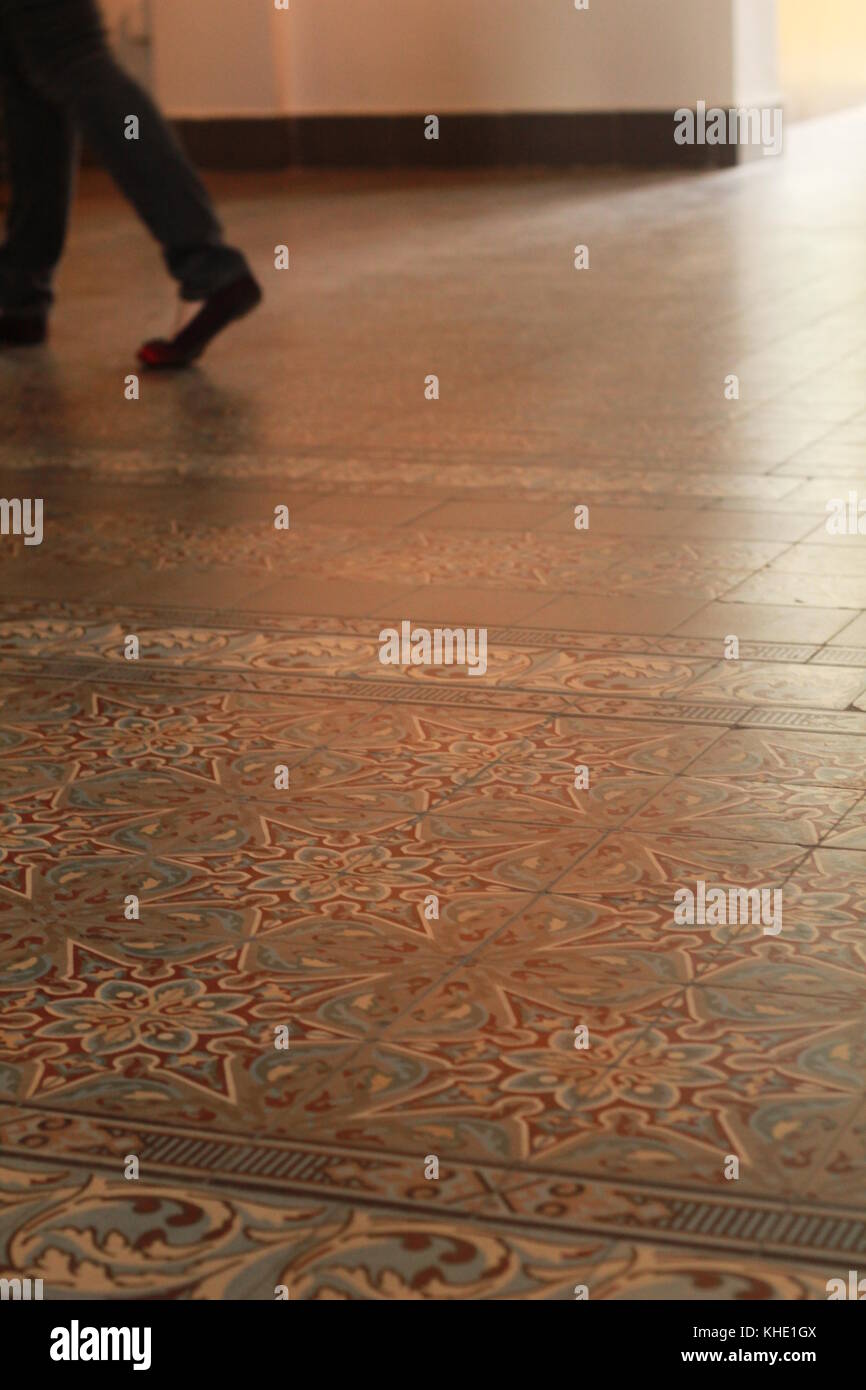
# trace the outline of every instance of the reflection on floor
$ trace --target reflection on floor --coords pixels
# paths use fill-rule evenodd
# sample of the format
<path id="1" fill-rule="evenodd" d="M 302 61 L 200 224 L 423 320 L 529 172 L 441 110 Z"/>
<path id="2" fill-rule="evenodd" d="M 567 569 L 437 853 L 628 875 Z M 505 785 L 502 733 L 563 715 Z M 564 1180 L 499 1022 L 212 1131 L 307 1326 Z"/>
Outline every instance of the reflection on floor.
<path id="1" fill-rule="evenodd" d="M 47 1296 L 246 1297 L 473 1298 L 678 1297 L 816 1297 L 866 1255 L 866 953 L 866 538 L 828 535 L 824 506 L 858 486 L 866 442 L 863 121 L 793 140 L 787 159 L 702 177 L 257 177 L 218 184 L 227 221 L 266 279 L 267 305 L 185 378 L 142 378 L 140 400 L 125 400 L 132 348 L 171 317 L 158 257 L 97 176 L 85 182 L 51 347 L 2 359 L 2 495 L 45 499 L 44 543 L 0 542 L 3 858 L 0 864 L 0 1270 L 44 1277 Z M 380 664 L 378 632 L 400 622 L 488 627 L 488 670 Z M 783 889 L 783 931 L 774 937 L 751 923 L 674 925 L 674 893 L 697 884 Z M 290 244 L 291 271 L 273 270 L 273 246 Z M 590 247 L 590 271 L 573 269 L 575 244 Z"/>

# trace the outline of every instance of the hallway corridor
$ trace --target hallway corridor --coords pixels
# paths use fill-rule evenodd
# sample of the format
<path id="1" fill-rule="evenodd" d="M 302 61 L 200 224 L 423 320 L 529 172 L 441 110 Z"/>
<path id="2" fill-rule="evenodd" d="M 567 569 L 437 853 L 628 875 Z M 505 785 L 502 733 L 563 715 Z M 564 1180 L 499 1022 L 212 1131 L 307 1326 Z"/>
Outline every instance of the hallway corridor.
<path id="1" fill-rule="evenodd" d="M 45 1296 L 272 1299 L 281 1284 L 293 1299 L 571 1299 L 582 1285 L 591 1299 L 826 1298 L 826 1284 L 866 1258 L 866 536 L 828 533 L 827 503 L 866 489 L 866 112 L 791 131 L 785 157 L 711 174 L 262 174 L 213 177 L 231 236 L 250 250 L 266 303 L 186 376 L 141 376 L 138 399 L 128 399 L 138 340 L 166 330 L 173 312 L 156 252 L 98 172 L 85 174 L 50 345 L 0 358 L 0 487 L 4 498 L 44 498 L 44 541 L 0 536 L 0 1269 L 45 1278 Z M 487 628 L 487 668 L 382 665 L 380 631 L 402 624 Z M 700 884 L 783 891 L 779 934 L 748 923 L 675 924 L 675 893 Z"/>

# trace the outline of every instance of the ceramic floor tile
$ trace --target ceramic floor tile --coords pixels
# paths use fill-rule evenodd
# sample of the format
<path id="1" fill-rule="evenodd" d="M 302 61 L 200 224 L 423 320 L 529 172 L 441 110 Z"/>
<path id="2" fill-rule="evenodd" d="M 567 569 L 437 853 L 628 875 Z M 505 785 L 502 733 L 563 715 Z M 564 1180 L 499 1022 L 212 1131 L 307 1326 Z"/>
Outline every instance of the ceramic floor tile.
<path id="1" fill-rule="evenodd" d="M 545 601 L 546 593 L 523 593 L 518 590 L 486 589 L 433 583 L 429 587 L 407 591 L 401 598 L 400 617 L 429 626 L 456 624 L 475 625 L 496 624 L 519 624 L 535 613 Z"/>
<path id="2" fill-rule="evenodd" d="M 783 891 L 782 931 L 778 936 L 768 936 L 746 927 L 732 934 L 721 950 L 699 962 L 697 976 L 699 985 L 736 990 L 752 990 L 764 996 L 774 994 L 800 996 L 809 1001 L 819 995 L 826 1000 L 838 999 L 850 1004 L 866 1000 L 866 950 L 854 931 L 833 925 L 813 910 L 791 900 L 791 894 Z"/>
<path id="3" fill-rule="evenodd" d="M 728 596 L 733 602 L 748 603 L 752 602 L 804 606 L 809 608 L 852 609 L 860 610 L 866 607 L 866 576 L 856 575 L 797 574 L 768 569 L 761 574 L 751 577 L 738 587 L 730 590 Z"/>
<path id="4" fill-rule="evenodd" d="M 361 497 L 345 498 L 329 496 L 312 502 L 303 511 L 303 523 L 377 529 L 412 525 L 424 518 L 424 525 L 428 524 L 428 517 L 437 513 L 438 507 L 424 499 L 398 498 L 378 498 L 370 501 Z M 295 503 L 295 489 L 292 493 L 292 511 L 296 510 Z"/>
<path id="5" fill-rule="evenodd" d="M 297 820 L 271 824 L 268 832 L 280 855 L 263 861 L 257 887 L 264 892 L 288 892 L 293 900 L 302 903 L 348 898 L 374 903 L 394 894 L 412 893 L 415 900 L 431 893 L 445 895 L 473 890 L 484 894 L 509 889 L 527 892 L 540 891 L 597 843 L 602 832 L 594 826 L 546 827 L 541 830 L 506 821 L 480 820 L 434 812 L 411 827 L 393 827 L 388 836 L 376 836 L 375 828 L 345 831 L 339 823 L 311 829 L 315 839 L 293 851 L 291 845 L 297 841 Z"/>
<path id="6" fill-rule="evenodd" d="M 770 521 L 765 515 L 745 513 L 721 514 L 717 511 L 681 508 L 676 506 L 653 509 L 596 506 L 590 513 L 590 527 L 595 534 L 640 537 L 657 536 L 663 543 L 672 533 L 689 540 L 731 538 L 737 540 L 751 539 L 770 542 L 798 541 L 814 529 L 814 520 L 810 513 L 804 516 L 775 516 Z M 540 530 L 572 531 L 574 527 L 573 512 L 562 507 L 539 526 Z"/>
<path id="7" fill-rule="evenodd" d="M 566 516 L 570 523 L 569 530 L 574 531 L 574 513 L 550 501 L 538 503 L 513 501 L 497 502 L 455 501 L 442 504 L 424 515 L 424 527 L 429 530 L 476 529 L 504 531 L 521 533 L 557 529 L 552 524 L 554 517 Z"/>
<path id="8" fill-rule="evenodd" d="M 831 640 L 831 645 L 849 646 L 856 647 L 866 644 L 866 613 L 860 613 L 836 633 Z"/>
<path id="9" fill-rule="evenodd" d="M 293 276 L 275 275 L 269 249 L 283 236 L 285 181 L 268 174 L 208 175 L 266 290 L 261 310 L 191 373 L 143 381 L 140 402 L 124 402 L 116 369 L 136 339 L 164 331 L 164 274 L 100 173 L 85 169 L 48 354 L 10 356 L 0 406 L 0 493 L 44 497 L 47 529 L 38 553 L 5 535 L 0 566 L 0 1271 L 32 1261 L 52 1271 L 51 1297 L 266 1298 L 284 1281 L 295 1298 L 570 1299 L 579 1281 L 597 1298 L 814 1298 L 865 1249 L 866 897 L 866 566 L 863 537 L 827 534 L 826 500 L 858 486 L 866 437 L 862 308 L 850 285 L 852 233 L 866 218 L 862 117 L 847 117 L 833 157 L 794 130 L 784 159 L 697 179 L 615 173 L 307 173 L 291 186 Z M 401 623 L 487 628 L 487 668 L 381 663 L 381 629 Z M 678 921 L 682 888 L 733 889 L 734 920 Z M 598 269 L 577 291 L 567 256 L 578 223 L 586 223 Z M 744 385 L 740 403 L 723 401 L 706 326 Z M 778 935 L 747 914 L 764 889 L 781 895 Z M 123 309 L 93 270 L 106 259 L 126 267 Z M 134 1201 L 118 1187 L 123 1156 L 135 1151 L 144 1171 Z M 440 401 L 423 400 L 424 363 L 443 375 Z M 666 265 L 663 293 L 647 292 L 646 266 Z M 724 637 L 741 640 L 740 661 L 724 660 Z M 740 1158 L 740 1182 L 724 1179 L 729 1154 Z M 731 245 L 749 244 L 732 281 Z"/>
<path id="10" fill-rule="evenodd" d="M 574 770 L 566 767 L 542 772 L 529 772 L 521 765 L 502 764 L 478 780 L 470 789 L 458 791 L 448 802 L 448 815 L 482 819 L 513 821 L 543 827 L 557 825 L 564 827 L 586 824 L 601 827 L 618 826 L 629 820 L 642 804 L 655 795 L 659 779 L 652 776 L 596 776 L 588 789 L 578 790 L 574 785 Z"/>
<path id="11" fill-rule="evenodd" d="M 510 681 L 526 689 L 536 688 L 613 695 L 633 695 L 645 698 L 673 697 L 688 689 L 698 676 L 706 676 L 714 663 L 706 659 L 660 656 L 654 657 L 626 654 L 609 655 L 605 653 L 589 652 L 576 655 L 570 651 L 556 650 L 544 661 L 534 660 L 532 668 L 517 669 Z"/>
<path id="12" fill-rule="evenodd" d="M 583 896 L 639 894 L 657 900 L 666 899 L 674 909 L 674 891 L 700 880 L 720 886 L 766 887 L 778 885 L 805 858 L 804 846 L 693 835 L 678 836 L 661 832 L 639 832 L 626 829 L 609 831 L 555 882 L 555 891 Z"/>
<path id="13" fill-rule="evenodd" d="M 777 781 L 764 786 L 753 779 L 744 780 L 682 776 L 660 788 L 628 821 L 628 829 L 634 832 L 680 834 L 756 842 L 769 841 L 807 846 L 827 841 L 844 830 L 847 815 L 862 798 L 861 792 L 830 787 L 817 788 L 801 783 L 790 785 Z M 851 833 L 858 833 L 861 821 L 857 819 Z"/>
<path id="14" fill-rule="evenodd" d="M 858 924 L 866 903 L 866 886 L 863 881 L 863 853 L 850 849 L 820 849 L 812 851 L 796 868 L 784 886 L 787 919 L 799 930 L 811 933 L 816 925 L 829 930 L 845 932 L 841 937 L 840 960 L 844 958 L 851 945 L 856 946 L 858 939 Z"/>
<path id="15" fill-rule="evenodd" d="M 733 634 L 741 641 L 812 642 L 825 643 L 850 623 L 850 611 L 842 608 L 796 607 L 738 601 L 735 593 L 728 599 L 708 604 L 675 629 L 677 633 L 686 636 L 724 638 Z"/>
<path id="16" fill-rule="evenodd" d="M 362 580 L 330 580 L 323 578 L 314 581 L 295 577 L 286 577 L 268 585 L 249 589 L 245 594 L 245 606 L 250 612 L 319 614 L 323 615 L 338 614 L 349 616 L 388 615 L 404 609 L 408 601 L 409 589 L 389 582 Z"/>
<path id="17" fill-rule="evenodd" d="M 719 663 L 708 673 L 699 675 L 689 688 L 689 697 L 701 700 L 735 700 L 741 704 L 806 706 L 815 709 L 847 709 L 866 686 L 866 671 L 845 669 L 823 669 L 812 666 L 806 668 L 781 662 L 771 664 L 745 660 L 731 661 Z"/>
<path id="18" fill-rule="evenodd" d="M 45 1288 L 45 1299 L 109 1298 L 120 1283 L 163 1299 L 226 1300 L 272 1300 L 277 1285 L 286 1285 L 290 1300 L 465 1300 L 572 1299 L 576 1275 L 592 1283 L 594 1269 L 610 1249 L 610 1237 L 516 1228 L 476 1169 L 465 1165 L 442 1166 L 439 1181 L 427 1184 L 415 1160 L 344 1156 L 329 1163 L 334 1187 L 285 1195 L 278 1182 L 238 1177 L 218 1189 L 180 1169 L 160 1181 L 141 1180 L 134 1196 L 126 1196 L 108 1172 L 94 1176 L 54 1159 L 29 1173 L 24 1163 L 5 1161 L 0 1171 L 7 1220 L 0 1227 L 0 1237 L 9 1242 L 25 1209 L 29 1214 L 31 1239 L 26 1255 L 17 1248 L 8 1268 L 26 1274 L 26 1257 L 53 1271 Z M 259 1165 L 321 1169 L 323 1156 L 314 1150 L 281 1156 L 276 1149 L 255 1155 Z M 190 1222 L 167 1246 L 159 1236 L 181 1208 Z M 64 1139 L 83 1131 L 80 1123 L 64 1127 Z M 93 1229 L 107 1233 L 96 1245 L 85 1232 Z M 344 1200 L 350 1191 L 363 1192 L 365 1203 Z M 423 1193 L 424 1211 L 411 1212 L 411 1207 Z M 462 1259 L 455 1265 L 454 1250 L 458 1235 Z M 48 1139 L 36 1131 L 28 1140 Z"/>
<path id="19" fill-rule="evenodd" d="M 833 547 L 814 543 L 810 537 L 810 542 L 792 546 L 771 563 L 770 572 L 839 577 L 854 577 L 866 574 L 866 551 L 849 547 Z"/>
<path id="20" fill-rule="evenodd" d="M 866 851 L 866 808 L 862 799 L 849 810 L 841 821 L 822 839 L 822 843 L 827 849 L 852 850 Z"/>
<path id="21" fill-rule="evenodd" d="M 852 1108 L 846 1122 L 839 1131 L 833 1133 L 828 1143 L 800 1182 L 799 1193 L 803 1198 L 837 1203 L 849 1209 L 861 1209 L 866 1193 L 866 1163 L 864 1159 L 864 1145 L 866 1141 L 866 1110 L 862 1102 Z"/>
<path id="22" fill-rule="evenodd" d="M 6 563 L 0 572 L 0 591 L 9 597 L 55 599 L 72 597 L 85 598 L 103 593 L 108 585 L 105 570 L 95 563 L 66 563 L 49 555 L 23 565 Z"/>
<path id="23" fill-rule="evenodd" d="M 644 599 L 635 595 L 618 598 L 577 594 L 557 597 L 532 614 L 533 626 L 552 628 L 570 628 L 577 632 L 613 632 L 665 634 L 673 631 L 703 604 L 699 599 Z"/>
<path id="24" fill-rule="evenodd" d="M 587 766 L 591 783 L 593 775 L 644 773 L 668 776 L 681 772 L 702 754 L 709 756 L 708 751 L 722 736 L 723 730 L 652 721 L 558 716 L 525 736 L 541 756 L 571 757 L 572 763 Z M 526 765 L 531 771 L 534 765 L 527 760 Z"/>
<path id="25" fill-rule="evenodd" d="M 542 1156 L 544 1165 L 572 1172 L 697 1184 L 708 1189 L 724 1181 L 724 1166 L 730 1154 L 740 1159 L 738 1191 L 792 1194 L 804 1171 L 843 1128 L 856 1102 L 866 1038 L 862 1006 L 786 995 L 771 999 L 753 992 L 693 987 L 652 1021 L 621 1037 L 622 1051 L 593 1087 L 582 1093 L 573 1136 Z"/>
<path id="26" fill-rule="evenodd" d="M 761 786 L 776 783 L 793 784 L 802 781 L 806 787 L 817 785 L 866 791 L 866 771 L 861 762 L 861 738 L 838 735 L 831 737 L 800 731 L 793 732 L 782 729 L 739 729 L 727 731 L 690 765 L 689 774 L 698 777 L 711 777 L 724 780 L 735 779 L 739 784 L 754 781 Z"/>

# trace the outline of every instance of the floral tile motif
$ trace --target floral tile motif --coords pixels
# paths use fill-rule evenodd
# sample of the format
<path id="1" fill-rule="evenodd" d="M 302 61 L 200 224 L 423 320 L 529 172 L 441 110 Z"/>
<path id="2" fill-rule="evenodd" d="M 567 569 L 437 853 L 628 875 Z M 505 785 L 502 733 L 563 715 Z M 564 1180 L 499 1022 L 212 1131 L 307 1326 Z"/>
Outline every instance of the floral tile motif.
<path id="1" fill-rule="evenodd" d="M 533 898 L 529 905 L 517 912 L 496 937 L 496 950 L 517 949 L 514 964 L 518 965 L 526 949 L 555 952 L 574 949 L 590 959 L 597 955 L 602 961 L 629 960 L 628 970 L 683 982 L 693 977 L 707 959 L 713 960 L 736 933 L 736 926 L 712 924 L 690 930 L 674 922 L 674 902 L 641 890 L 628 894 L 572 894 L 559 891 L 558 887 L 548 895 Z M 483 922 L 487 915 L 485 904 L 468 901 L 463 909 L 464 919 Z"/>
<path id="2" fill-rule="evenodd" d="M 783 929 L 778 937 L 764 936 L 745 927 L 733 932 L 722 948 L 699 966 L 700 984 L 714 983 L 724 988 L 745 989 L 828 999 L 841 998 L 848 1002 L 866 999 L 866 938 L 860 929 L 831 924 L 819 914 L 796 906 L 783 908 Z M 787 887 L 782 894 L 789 896 Z"/>
<path id="3" fill-rule="evenodd" d="M 231 987 L 237 983 L 237 952 L 217 947 L 204 948 L 196 963 L 124 962 L 93 946 L 69 942 L 63 973 L 49 968 L 21 990 L 13 980 L 10 1013 L 5 1013 L 2 1058 L 6 1088 L 14 1100 L 87 1092 L 110 1085 L 113 1077 L 119 1088 L 145 1096 L 152 1085 L 154 1095 L 174 1085 L 233 1102 L 238 1098 L 232 1052 L 247 1045 L 253 999 Z"/>
<path id="4" fill-rule="evenodd" d="M 629 830 L 648 833 L 699 834 L 704 826 L 711 827 L 714 837 L 754 842 L 771 841 L 807 846 L 826 841 L 831 844 L 840 822 L 843 830 L 848 815 L 862 798 L 861 791 L 776 782 L 765 785 L 748 780 L 688 777 L 678 778 L 658 790 L 653 798 L 635 811 L 628 823 Z"/>
<path id="5" fill-rule="evenodd" d="M 226 932 L 237 933 L 245 914 L 255 903 L 244 901 L 245 876 L 234 864 L 151 857 L 99 847 L 94 852 L 54 855 L 32 870 L 27 897 L 0 896 L 0 914 L 17 901 L 30 910 L 38 921 L 74 919 L 79 925 L 121 926 L 134 920 L 127 910 L 130 895 L 139 899 L 139 917 L 146 922 L 150 913 L 164 911 L 176 914 L 190 925 L 207 920 L 219 921 Z"/>
<path id="6" fill-rule="evenodd" d="M 346 352 L 346 318 L 298 277 L 303 312 L 262 319 L 275 359 L 303 363 L 287 394 L 239 358 L 233 387 L 220 364 L 141 400 L 141 411 L 82 387 L 107 380 L 86 353 L 71 370 L 10 371 L 0 454 L 5 492 L 45 496 L 48 522 L 40 554 L 4 536 L 0 612 L 0 1269 L 44 1277 L 49 1296 L 271 1299 L 279 1282 L 297 1299 L 573 1299 L 576 1284 L 602 1299 L 819 1299 L 843 1259 L 866 1260 L 866 759 L 866 568 L 862 538 L 828 538 L 823 526 L 827 487 L 847 492 L 865 442 L 861 305 L 842 306 L 810 347 L 839 355 L 794 389 L 779 368 L 777 306 L 743 300 L 752 382 L 735 412 L 697 378 L 660 397 L 658 371 L 628 371 L 643 350 L 628 279 L 600 277 L 616 312 L 594 315 L 592 335 L 538 261 L 532 316 L 488 243 L 505 211 L 539 247 L 570 222 L 561 180 L 436 187 L 437 215 L 461 228 L 451 287 L 413 285 L 453 388 L 428 410 L 407 385 L 405 340 L 381 330 L 406 309 L 341 280 L 363 351 Z M 383 665 L 379 632 L 406 619 L 427 626 L 488 625 L 488 669 Z M 674 894 L 696 883 L 783 891 L 783 928 L 777 938 L 750 924 L 678 925 Z M 631 190 L 658 233 L 711 223 L 717 188 L 667 182 Z M 592 195 L 597 235 L 623 242 L 623 188 Z M 328 260 L 321 192 L 293 203 L 301 235 Z M 396 202 L 354 189 L 365 236 L 393 218 Z M 816 280 L 788 300 L 821 323 L 824 284 Z M 744 625 L 738 661 L 725 660 L 726 613 Z M 121 1165 L 140 1153 L 143 1177 L 132 1195 Z M 271 200 L 246 210 L 270 235 Z M 590 530 L 574 530 L 574 505 L 590 506 Z M 292 529 L 274 529 L 274 505 L 286 502 Z M 471 314 L 478 288 L 496 313 Z M 507 389 L 495 355 L 508 340 Z"/>
<path id="7" fill-rule="evenodd" d="M 138 1296 L 203 1299 L 273 1299 L 276 1286 L 287 1285 L 290 1299 L 461 1300 L 573 1297 L 573 1284 L 584 1281 L 611 1244 L 609 1238 L 525 1232 L 491 1221 L 499 1206 L 485 1193 L 468 1202 L 466 1216 L 457 1223 L 446 1213 L 389 1212 L 323 1200 L 217 1192 L 199 1184 L 139 1182 L 134 1197 L 104 1174 L 88 1175 L 60 1164 L 30 1170 L 8 1162 L 0 1166 L 0 1248 L 4 1249 L 4 1269 L 43 1278 L 46 1298 Z"/>
<path id="8" fill-rule="evenodd" d="M 724 1168 L 731 1155 L 740 1159 L 739 1190 L 790 1193 L 859 1106 L 859 1078 L 866 1055 L 866 1023 L 861 1004 L 784 995 L 774 999 L 749 991 L 696 985 L 683 993 L 678 1004 L 667 1006 L 647 1028 L 639 1025 L 620 1039 L 622 1051 L 582 1102 L 574 1133 L 566 1144 L 543 1157 L 545 1165 L 577 1172 L 668 1181 L 671 1175 L 700 1189 L 724 1183 Z"/>
<path id="9" fill-rule="evenodd" d="M 843 940 L 856 945 L 866 909 L 866 853 L 858 850 L 819 847 L 808 854 L 786 883 L 784 900 L 787 919 L 794 924 L 804 924 L 807 931 L 816 923 L 830 930 L 842 929 L 846 934 Z"/>
<path id="10" fill-rule="evenodd" d="M 851 808 L 832 830 L 823 839 L 822 844 L 829 850 L 836 849 L 854 851 L 866 851 L 866 797 Z"/>
<path id="11" fill-rule="evenodd" d="M 849 708 L 866 686 L 866 672 L 856 669 L 810 666 L 805 670 L 799 666 L 782 663 L 769 664 L 743 660 L 721 662 L 708 673 L 699 675 L 689 689 L 690 698 L 705 700 L 735 700 L 745 704 L 803 706 L 813 709 L 843 710 Z"/>
<path id="12" fill-rule="evenodd" d="M 838 1203 L 849 1209 L 862 1208 L 864 1192 L 866 1188 L 866 1160 L 864 1156 L 866 1141 L 866 1107 L 862 1103 L 849 1114 L 846 1123 L 832 1135 L 827 1147 L 804 1175 L 798 1188 L 798 1194 L 807 1199 Z"/>
<path id="13" fill-rule="evenodd" d="M 550 732 L 546 726 L 542 732 L 543 742 L 530 732 L 525 736 L 538 745 L 539 762 L 544 761 L 539 768 L 555 766 L 565 757 L 586 765 L 598 774 L 609 773 L 672 775 L 682 772 L 701 755 L 707 756 L 722 736 L 721 730 L 679 726 L 661 722 L 570 718 L 561 716 L 551 720 Z"/>
<path id="14" fill-rule="evenodd" d="M 772 729 L 739 729 L 728 731 L 690 766 L 690 776 L 735 779 L 738 784 L 754 781 L 763 785 L 776 783 L 791 784 L 801 781 L 808 786 L 822 785 L 848 789 L 866 790 L 866 772 L 861 754 L 862 742 L 859 738 L 840 735 L 830 739 L 818 734 Z"/>
<path id="15" fill-rule="evenodd" d="M 710 670 L 713 663 L 707 660 L 660 657 L 651 658 L 623 655 L 615 657 L 592 653 L 577 657 L 568 652 L 557 652 L 535 671 L 522 671 L 515 683 L 526 689 L 537 687 L 601 693 L 606 695 L 627 694 L 656 698 L 677 696 L 690 687 L 698 676 Z"/>
<path id="16" fill-rule="evenodd" d="M 547 1051 L 548 1031 L 535 1057 L 529 1046 L 514 1055 L 514 1065 L 499 1052 L 495 1035 L 487 1043 L 478 1038 L 439 1044 L 433 1056 L 421 1044 L 379 1043 L 360 1048 L 299 1097 L 288 1127 L 282 1114 L 277 1121 L 285 1135 L 319 1142 L 419 1155 L 432 1154 L 458 1161 L 476 1161 L 497 1166 L 523 1160 L 545 1145 L 573 1134 L 572 1109 L 578 1086 L 598 1078 L 591 1064 L 576 1067 L 566 1049 L 574 1039 L 564 1028 L 556 1029 L 563 1051 L 554 1057 Z M 513 1077 L 509 1089 L 502 1086 L 507 1077 Z"/>
<path id="17" fill-rule="evenodd" d="M 584 824 L 604 828 L 623 825 L 649 800 L 656 795 L 661 779 L 651 776 L 608 776 L 595 774 L 586 789 L 575 787 L 575 769 L 564 767 L 547 776 L 535 775 L 520 762 L 509 762 L 490 769 L 466 790 L 459 790 L 447 802 L 447 815 L 482 821 L 488 819 L 535 825 L 539 828 Z"/>
<path id="18" fill-rule="evenodd" d="M 556 892 L 584 896 L 641 894 L 667 900 L 673 911 L 675 890 L 700 879 L 718 886 L 770 886 L 784 882 L 807 854 L 802 846 L 770 843 L 753 844 L 745 841 L 639 832 L 628 829 L 609 832 L 578 861 L 559 878 L 555 886 Z"/>

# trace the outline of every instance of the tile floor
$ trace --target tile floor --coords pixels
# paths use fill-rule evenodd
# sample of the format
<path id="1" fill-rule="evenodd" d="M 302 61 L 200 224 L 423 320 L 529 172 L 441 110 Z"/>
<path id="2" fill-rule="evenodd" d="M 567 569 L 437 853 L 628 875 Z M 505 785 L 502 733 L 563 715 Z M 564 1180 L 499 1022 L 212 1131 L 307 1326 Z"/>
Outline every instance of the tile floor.
<path id="1" fill-rule="evenodd" d="M 825 503 L 862 483 L 866 425 L 866 119 L 856 116 L 792 133 L 787 158 L 711 175 L 267 176 L 214 180 L 231 234 L 248 247 L 268 292 L 264 308 L 186 377 L 142 379 L 139 401 L 123 398 L 136 341 L 168 327 L 174 309 L 155 252 L 97 174 L 84 179 L 51 347 L 2 358 L 2 494 L 45 499 L 44 543 L 0 542 L 0 994 L 0 1267 L 44 1277 L 47 1295 L 270 1298 L 280 1282 L 297 1298 L 567 1298 L 584 1282 L 593 1298 L 824 1298 L 826 1281 L 866 1256 L 866 540 L 826 533 Z M 488 672 L 380 665 L 378 632 L 401 621 L 488 627 Z M 675 926 L 674 892 L 696 882 L 783 889 L 784 927 L 776 938 L 747 925 Z M 272 270 L 275 243 L 291 244 L 292 271 Z M 591 246 L 591 271 L 571 268 L 576 241 Z M 291 508 L 288 533 L 272 526 L 278 505 Z M 424 400 L 427 375 L 440 377 L 440 400 Z M 724 399 L 728 374 L 740 377 L 740 400 Z M 589 768 L 590 788 L 574 789 L 575 764 Z"/>

